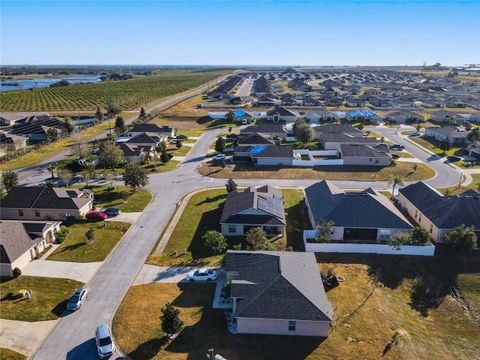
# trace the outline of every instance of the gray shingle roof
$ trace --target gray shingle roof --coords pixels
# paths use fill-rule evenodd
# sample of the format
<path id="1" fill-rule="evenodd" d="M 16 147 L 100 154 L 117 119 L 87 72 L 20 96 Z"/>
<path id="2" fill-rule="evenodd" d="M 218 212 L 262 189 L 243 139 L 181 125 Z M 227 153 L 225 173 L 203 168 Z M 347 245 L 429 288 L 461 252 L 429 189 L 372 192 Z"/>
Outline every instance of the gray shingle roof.
<path id="1" fill-rule="evenodd" d="M 333 309 L 326 296 L 319 270 L 313 253 L 293 252 L 228 251 L 225 260 L 226 271 L 233 276 L 231 295 L 238 298 L 235 316 L 239 317 L 320 321 L 328 321 L 333 319 Z"/>
<path id="2" fill-rule="evenodd" d="M 452 229 L 462 224 L 469 226 L 475 226 L 476 230 L 480 229 L 480 193 L 472 190 L 456 196 L 444 196 L 423 182 L 421 181 L 402 188 L 398 191 L 404 196 L 425 216 L 440 229 Z"/>
<path id="3" fill-rule="evenodd" d="M 265 225 L 285 225 L 285 214 L 283 204 L 283 198 L 277 189 L 261 187 L 258 192 L 256 189 L 248 188 L 243 192 L 233 192 L 229 193 L 225 202 L 222 212 L 220 223 L 252 224 Z M 260 210 L 260 214 L 241 214 L 248 209 L 255 209 Z"/>
<path id="4" fill-rule="evenodd" d="M 293 158 L 293 147 L 289 145 L 273 145 L 271 146 L 267 146 L 261 151 L 256 152 L 251 155 L 252 158 Z"/>
<path id="5" fill-rule="evenodd" d="M 0 244 L 1 248 L 0 255 L 2 263 L 12 263 L 32 247 L 42 241 L 42 237 L 33 236 L 28 233 L 24 223 L 15 221 L 0 221 Z"/>
<path id="6" fill-rule="evenodd" d="M 2 198 L 1 206 L 5 208 L 27 208 L 50 209 L 80 209 L 93 200 L 89 197 L 91 192 L 87 190 L 82 190 L 59 188 L 53 188 L 47 187 L 35 186 L 33 187 L 16 187 L 10 190 L 7 196 L 3 200 Z"/>
<path id="7" fill-rule="evenodd" d="M 371 146 L 363 144 L 353 144 L 341 143 L 340 146 L 340 150 L 343 156 L 356 157 L 361 157 L 384 158 L 389 158 L 389 155 L 382 151 L 376 149 Z"/>
<path id="8" fill-rule="evenodd" d="M 336 226 L 342 227 L 365 228 L 375 228 L 412 229 L 413 227 L 401 212 L 382 194 L 370 188 L 360 192 L 345 192 L 328 181 L 324 180 L 306 188 L 305 191 L 306 197 L 315 222 L 315 225 L 319 224 L 324 220 L 333 220 Z"/>
<path id="9" fill-rule="evenodd" d="M 274 141 L 267 138 L 257 133 L 253 134 L 243 135 L 241 135 L 238 140 L 237 143 L 239 145 L 270 145 L 274 144 Z"/>

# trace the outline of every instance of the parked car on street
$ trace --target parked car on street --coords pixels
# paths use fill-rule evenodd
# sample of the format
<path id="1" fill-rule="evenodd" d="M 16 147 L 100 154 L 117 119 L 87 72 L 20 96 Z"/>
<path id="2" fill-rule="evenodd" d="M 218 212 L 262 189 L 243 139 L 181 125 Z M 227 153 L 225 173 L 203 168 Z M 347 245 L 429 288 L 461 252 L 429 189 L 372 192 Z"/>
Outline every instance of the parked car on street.
<path id="1" fill-rule="evenodd" d="M 69 300 L 67 304 L 67 310 L 70 311 L 74 311 L 78 310 L 86 299 L 87 291 L 88 293 L 87 289 L 83 288 L 77 288 L 74 293 Z"/>
<path id="2" fill-rule="evenodd" d="M 89 220 L 97 220 L 101 221 L 107 219 L 108 216 L 100 211 L 95 210 L 87 213 L 85 217 Z"/>
<path id="3" fill-rule="evenodd" d="M 404 149 L 404 146 L 399 144 L 392 144 L 391 146 L 390 144 L 390 149 L 395 151 L 399 151 Z"/>
<path id="4" fill-rule="evenodd" d="M 114 340 L 109 327 L 107 324 L 102 324 L 96 327 L 95 336 L 98 355 L 102 359 L 109 357 L 116 351 L 116 346 L 115 348 Z"/>
<path id="5" fill-rule="evenodd" d="M 102 210 L 101 209 L 101 213 L 106 214 L 108 218 L 109 217 L 115 217 L 121 214 L 121 210 L 117 208 L 110 207 Z"/>
<path id="6" fill-rule="evenodd" d="M 460 161 L 462 158 L 458 156 L 452 155 L 451 155 L 447 157 L 448 160 L 452 162 Z"/>
<path id="7" fill-rule="evenodd" d="M 211 269 L 198 269 L 188 273 L 186 279 L 189 281 L 215 281 L 217 278 L 217 273 L 215 270 Z"/>

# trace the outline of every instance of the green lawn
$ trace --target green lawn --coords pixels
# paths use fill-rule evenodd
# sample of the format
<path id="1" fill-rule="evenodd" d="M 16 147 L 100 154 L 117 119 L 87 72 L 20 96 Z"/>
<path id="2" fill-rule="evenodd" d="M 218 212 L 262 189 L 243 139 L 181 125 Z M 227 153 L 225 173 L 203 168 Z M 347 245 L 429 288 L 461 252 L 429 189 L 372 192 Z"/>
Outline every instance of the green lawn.
<path id="1" fill-rule="evenodd" d="M 150 174 L 161 173 L 171 171 L 175 169 L 180 163 L 180 161 L 173 160 L 169 160 L 166 164 L 161 163 L 160 161 L 152 162 L 148 164 L 143 164 L 142 167 L 144 167 Z"/>
<path id="2" fill-rule="evenodd" d="M 0 318 L 13 320 L 32 321 L 54 320 L 60 317 L 65 309 L 67 301 L 76 288 L 83 286 L 83 283 L 68 279 L 62 279 L 41 277 L 25 276 L 20 277 L 6 281 L 0 283 L 1 302 L 0 311 Z M 20 290 L 26 290 L 29 289 L 33 292 L 31 300 L 16 297 Z"/>
<path id="3" fill-rule="evenodd" d="M 189 153 L 192 148 L 192 147 L 187 146 L 183 146 L 178 149 L 175 145 L 169 145 L 167 148 L 167 152 L 174 156 L 185 156 Z"/>
<path id="4" fill-rule="evenodd" d="M 92 262 L 103 261 L 129 228 L 131 224 L 113 221 L 104 222 L 86 223 L 67 225 L 70 231 L 70 235 L 52 254 L 48 256 L 47 260 L 78 262 Z M 95 240 L 88 244 L 85 233 L 91 228 L 95 229 Z"/>
<path id="5" fill-rule="evenodd" d="M 472 189 L 476 190 L 476 191 L 480 192 L 480 174 L 472 174 L 472 182 L 467 186 L 454 187 L 448 188 L 448 191 L 451 195 L 457 195 L 467 190 Z M 445 194 L 447 190 L 447 189 L 441 189 L 440 191 Z"/>
<path id="6" fill-rule="evenodd" d="M 24 355 L 7 348 L 0 348 L 0 360 L 23 360 L 28 358 Z"/>
<path id="7" fill-rule="evenodd" d="M 223 188 L 203 191 L 192 196 L 188 203 L 167 244 L 164 253 L 152 253 L 147 261 L 151 264 L 164 265 L 196 265 L 202 264 L 219 265 L 224 256 L 211 256 L 202 245 L 202 237 L 208 229 L 220 231 L 219 221 L 227 193 Z M 288 245 L 297 250 L 303 250 L 302 231 L 309 226 L 307 214 L 304 209 L 304 196 L 302 190 L 283 190 L 287 220 L 286 235 L 272 240 L 273 244 L 277 250 L 285 250 Z M 228 237 L 230 246 L 242 241 L 241 237 Z"/>
<path id="8" fill-rule="evenodd" d="M 152 199 L 152 194 L 147 189 L 141 189 L 136 192 L 132 191 L 129 187 L 121 186 L 114 186 L 113 189 L 109 186 L 89 187 L 89 190 L 93 191 L 95 196 L 94 200 L 95 208 L 100 209 L 110 207 L 114 207 L 118 208 L 124 212 L 142 212 Z"/>
<path id="9" fill-rule="evenodd" d="M 443 156 L 452 156 L 450 155 L 460 156 L 464 154 L 464 147 L 452 147 L 448 150 L 444 152 L 438 147 L 440 144 L 426 137 L 411 137 L 413 138 L 409 138 L 416 143 L 438 155 Z"/>

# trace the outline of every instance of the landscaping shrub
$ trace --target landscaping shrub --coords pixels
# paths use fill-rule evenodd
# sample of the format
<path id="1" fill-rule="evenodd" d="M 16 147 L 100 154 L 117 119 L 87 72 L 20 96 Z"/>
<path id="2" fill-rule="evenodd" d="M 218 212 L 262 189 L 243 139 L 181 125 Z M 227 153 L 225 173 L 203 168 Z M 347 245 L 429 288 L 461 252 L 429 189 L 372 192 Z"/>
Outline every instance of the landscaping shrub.
<path id="1" fill-rule="evenodd" d="M 16 278 L 22 275 L 22 271 L 17 267 L 16 266 L 13 270 L 13 276 Z"/>
<path id="2" fill-rule="evenodd" d="M 70 233 L 70 231 L 69 229 L 65 227 L 61 227 L 61 229 L 57 232 L 55 242 L 59 244 L 60 244 L 65 241 L 68 237 Z"/>

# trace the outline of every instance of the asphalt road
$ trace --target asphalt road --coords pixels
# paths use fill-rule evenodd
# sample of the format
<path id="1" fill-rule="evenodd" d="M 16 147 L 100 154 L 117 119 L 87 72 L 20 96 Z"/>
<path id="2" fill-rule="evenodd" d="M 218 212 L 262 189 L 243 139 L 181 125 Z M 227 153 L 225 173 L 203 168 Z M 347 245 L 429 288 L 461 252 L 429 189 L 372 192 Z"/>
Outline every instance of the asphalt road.
<path id="1" fill-rule="evenodd" d="M 65 150 L 34 165 L 16 170 L 14 171 L 19 175 L 19 184 L 26 184 L 39 183 L 49 176 L 50 172 L 48 170 L 49 165 L 59 161 L 70 154 L 70 150 Z M 178 102 L 186 99 L 192 96 L 200 94 L 213 85 L 217 84 L 230 75 L 226 75 L 217 79 L 183 93 L 171 96 L 145 109 L 147 113 L 157 110 L 165 108 Z M 125 124 L 130 124 L 138 118 L 138 114 L 125 119 Z M 98 135 L 89 141 L 105 138 L 109 132 L 107 131 Z M 109 121 L 114 122 L 114 118 Z"/>
<path id="2" fill-rule="evenodd" d="M 407 130 L 414 130 L 414 128 L 406 127 L 400 129 L 385 127 L 375 127 L 373 130 L 389 139 L 393 142 L 404 146 L 406 150 L 425 163 L 434 170 L 438 174 L 434 178 L 427 180 L 426 183 L 435 188 L 443 188 L 458 185 L 461 175 L 460 171 L 445 163 L 445 159 L 437 155 L 433 155 L 423 150 L 397 134 L 397 130 L 399 132 Z"/>

